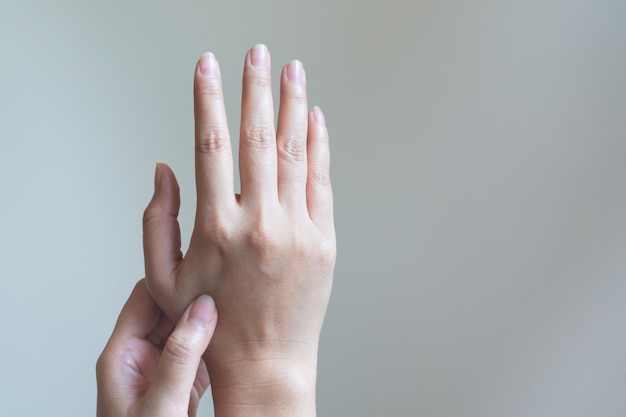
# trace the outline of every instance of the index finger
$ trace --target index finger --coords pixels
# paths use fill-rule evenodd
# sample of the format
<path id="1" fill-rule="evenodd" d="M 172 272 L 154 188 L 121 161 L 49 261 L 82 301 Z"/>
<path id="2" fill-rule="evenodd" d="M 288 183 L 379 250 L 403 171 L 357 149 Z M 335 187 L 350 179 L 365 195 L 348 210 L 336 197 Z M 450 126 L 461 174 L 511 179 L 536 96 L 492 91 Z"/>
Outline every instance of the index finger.
<path id="1" fill-rule="evenodd" d="M 145 339 L 154 328 L 158 321 L 161 315 L 161 310 L 151 296 L 148 291 L 145 284 L 145 279 L 138 281 L 123 308 L 119 316 L 111 337 L 111 341 L 120 340 L 126 340 L 130 338 L 134 338 Z"/>
<path id="2" fill-rule="evenodd" d="M 195 146 L 196 185 L 197 189 L 198 205 L 199 209 L 221 205 L 234 204 L 235 200 L 234 193 L 233 164 L 231 146 L 225 110 L 220 70 L 217 61 L 212 53 L 207 53 L 202 56 L 198 62 L 196 69 L 194 85 Z"/>

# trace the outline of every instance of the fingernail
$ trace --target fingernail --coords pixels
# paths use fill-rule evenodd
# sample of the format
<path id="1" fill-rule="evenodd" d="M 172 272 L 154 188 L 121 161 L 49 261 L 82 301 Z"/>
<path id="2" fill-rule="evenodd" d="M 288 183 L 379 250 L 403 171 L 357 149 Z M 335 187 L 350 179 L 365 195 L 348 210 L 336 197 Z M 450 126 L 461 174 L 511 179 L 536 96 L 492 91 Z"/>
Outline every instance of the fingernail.
<path id="1" fill-rule="evenodd" d="M 214 300 L 210 296 L 206 295 L 200 295 L 193 303 L 188 316 L 188 320 L 193 323 L 202 327 L 205 327 L 210 324 L 215 317 L 215 312 L 216 310 Z"/>
<path id="2" fill-rule="evenodd" d="M 161 164 L 157 162 L 156 164 L 155 171 L 155 176 L 154 180 L 155 192 L 161 187 L 162 179 L 162 175 Z"/>
<path id="3" fill-rule="evenodd" d="M 292 82 L 299 83 L 303 83 L 305 78 L 305 73 L 301 62 L 297 60 L 292 60 L 287 66 L 286 71 L 287 79 Z"/>
<path id="4" fill-rule="evenodd" d="M 270 61 L 269 52 L 266 46 L 262 44 L 257 44 L 251 49 L 250 54 L 250 62 L 252 66 L 259 68 L 265 68 L 269 67 Z"/>
<path id="5" fill-rule="evenodd" d="M 211 52 L 207 52 L 200 58 L 199 65 L 199 69 L 201 74 L 205 76 L 211 76 L 215 77 L 219 75 L 219 68 L 215 56 Z"/>
<path id="6" fill-rule="evenodd" d="M 316 121 L 318 125 L 323 126 L 325 125 L 325 118 L 323 113 L 319 107 L 320 106 L 315 106 L 313 110 L 313 117 L 315 121 Z"/>

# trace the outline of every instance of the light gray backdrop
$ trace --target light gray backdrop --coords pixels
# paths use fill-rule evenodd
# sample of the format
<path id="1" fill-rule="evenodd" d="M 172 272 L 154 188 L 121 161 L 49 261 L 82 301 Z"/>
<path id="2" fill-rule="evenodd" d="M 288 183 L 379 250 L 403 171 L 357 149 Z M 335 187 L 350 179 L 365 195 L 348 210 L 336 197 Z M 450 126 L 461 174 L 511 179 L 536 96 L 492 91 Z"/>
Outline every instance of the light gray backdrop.
<path id="1" fill-rule="evenodd" d="M 157 160 L 170 163 L 183 187 L 181 220 L 185 242 L 189 238 L 194 212 L 192 77 L 195 61 L 204 51 L 213 51 L 221 63 L 231 127 L 238 124 L 241 70 L 245 51 L 259 41 L 270 46 L 276 77 L 285 62 L 299 57 L 307 70 L 310 104 L 323 107 L 330 127 L 339 253 L 334 289 L 319 356 L 319 416 L 550 417 L 625 416 L 626 410 L 626 2 L 615 0 L 482 1 L 336 0 L 298 1 L 154 1 L 2 0 L 0 7 L 0 311 L 0 415 L 7 416 L 83 417 L 95 414 L 95 361 L 134 282 L 142 276 L 141 214 L 151 195 L 153 169 Z M 210 416 L 211 403 L 204 402 L 202 413 Z"/>

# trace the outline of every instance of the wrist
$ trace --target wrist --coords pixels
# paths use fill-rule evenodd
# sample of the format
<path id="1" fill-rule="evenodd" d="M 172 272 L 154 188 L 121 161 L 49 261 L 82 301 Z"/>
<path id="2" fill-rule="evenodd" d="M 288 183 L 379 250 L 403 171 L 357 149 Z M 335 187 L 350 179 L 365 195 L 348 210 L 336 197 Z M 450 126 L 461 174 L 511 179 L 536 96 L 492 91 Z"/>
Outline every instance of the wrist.
<path id="1" fill-rule="evenodd" d="M 257 417 L 270 416 L 274 417 L 289 416 L 312 417 L 316 416 L 315 407 L 316 377 L 316 358 L 312 361 L 303 361 L 290 358 L 270 358 L 266 359 L 237 360 L 232 362 L 208 364 L 211 381 L 213 399 L 216 417 Z"/>

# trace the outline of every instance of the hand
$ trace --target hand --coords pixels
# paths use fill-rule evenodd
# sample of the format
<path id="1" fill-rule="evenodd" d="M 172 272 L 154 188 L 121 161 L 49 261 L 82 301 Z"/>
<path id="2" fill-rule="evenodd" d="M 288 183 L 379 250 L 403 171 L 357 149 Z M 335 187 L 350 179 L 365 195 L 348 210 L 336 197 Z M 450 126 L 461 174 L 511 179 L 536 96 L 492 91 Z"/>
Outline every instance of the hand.
<path id="1" fill-rule="evenodd" d="M 217 314 L 213 300 L 207 296 L 200 297 L 187 308 L 168 338 L 167 334 L 173 325 L 166 320 L 159 320 L 162 313 L 147 291 L 144 280 L 140 280 L 136 285 L 120 315 L 112 335 L 97 363 L 97 376 L 98 394 L 97 417 L 128 417 L 149 416 L 156 417 L 195 416 L 200 398 L 209 385 L 209 377 L 201 357 L 208 345 L 216 325 Z"/>
<path id="2" fill-rule="evenodd" d="M 298 61 L 291 62 L 282 69 L 278 126 L 275 130 L 271 89 L 270 56 L 265 46 L 259 44 L 247 53 L 244 67 L 239 156 L 241 195 L 234 195 L 233 164 L 218 63 L 211 54 L 204 55 L 196 66 L 194 92 L 197 205 L 194 229 L 188 251 L 183 258 L 180 249 L 180 234 L 178 222 L 179 190 L 173 173 L 166 165 L 158 164 L 155 176 L 155 193 L 144 214 L 144 245 L 147 284 L 150 292 L 171 319 L 176 319 L 186 305 L 199 294 L 206 293 L 214 298 L 220 313 L 220 321 L 205 358 L 213 383 L 212 387 L 216 412 L 219 416 L 221 402 L 232 404 L 271 401 L 272 391 L 268 387 L 293 390 L 293 397 L 304 398 L 301 392 L 314 393 L 318 341 L 331 290 L 336 251 L 329 166 L 328 134 L 322 112 L 317 107 L 308 113 L 304 70 Z"/>

